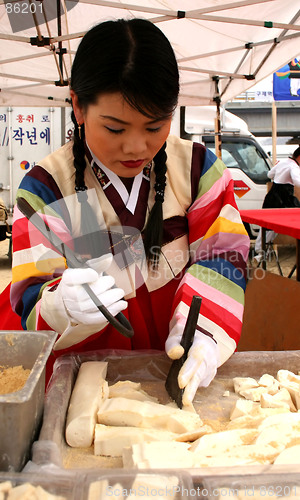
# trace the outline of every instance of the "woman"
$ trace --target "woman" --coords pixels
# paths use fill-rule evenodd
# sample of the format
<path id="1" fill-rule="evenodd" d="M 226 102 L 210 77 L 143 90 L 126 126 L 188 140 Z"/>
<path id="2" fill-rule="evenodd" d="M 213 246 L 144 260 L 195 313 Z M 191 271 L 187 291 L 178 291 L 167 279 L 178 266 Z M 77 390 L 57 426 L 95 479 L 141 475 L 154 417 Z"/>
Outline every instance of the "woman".
<path id="1" fill-rule="evenodd" d="M 290 157 L 277 161 L 268 173 L 268 177 L 272 180 L 272 185 L 265 197 L 262 208 L 300 208 L 300 203 L 298 199 L 294 194 L 294 186 L 300 187 L 300 148 L 298 146 Z M 263 258 L 263 252 L 261 247 L 262 243 L 262 232 L 260 228 L 255 244 L 255 250 L 256 254 L 254 258 L 259 265 Z M 277 235 L 274 231 L 267 231 L 266 236 L 266 243 L 271 243 Z"/>
<path id="2" fill-rule="evenodd" d="M 268 173 L 268 177 L 273 181 L 271 189 L 268 192 L 263 203 L 263 208 L 285 208 L 300 207 L 299 199 L 294 196 L 294 186 L 300 187 L 300 147 L 297 147 L 290 158 L 286 158 L 278 161 Z"/>
<path id="3" fill-rule="evenodd" d="M 193 295 L 201 295 L 203 299 L 193 345 L 179 376 L 179 383 L 184 389 L 183 404 L 190 404 L 198 386 L 207 386 L 215 376 L 217 368 L 234 352 L 240 336 L 244 301 L 245 273 L 249 242 L 234 201 L 233 182 L 223 163 L 201 145 L 169 136 L 172 116 L 177 104 L 179 89 L 179 73 L 174 53 L 165 35 L 151 22 L 140 19 L 122 20 L 103 22 L 89 31 L 81 41 L 74 60 L 70 82 L 74 127 L 74 140 L 47 157 L 32 169 L 22 181 L 18 194 L 29 201 L 35 210 L 46 212 L 50 227 L 89 264 L 89 268 L 63 270 L 65 263 L 16 208 L 13 230 L 13 280 L 11 290 L 12 308 L 21 316 L 24 329 L 54 329 L 61 335 L 55 346 L 55 353 L 111 348 L 128 349 L 165 349 L 171 359 L 182 357 L 180 341 Z M 129 318 L 135 332 L 132 339 L 124 338 L 104 318 L 82 287 L 87 282 L 114 317 L 121 311 Z"/>

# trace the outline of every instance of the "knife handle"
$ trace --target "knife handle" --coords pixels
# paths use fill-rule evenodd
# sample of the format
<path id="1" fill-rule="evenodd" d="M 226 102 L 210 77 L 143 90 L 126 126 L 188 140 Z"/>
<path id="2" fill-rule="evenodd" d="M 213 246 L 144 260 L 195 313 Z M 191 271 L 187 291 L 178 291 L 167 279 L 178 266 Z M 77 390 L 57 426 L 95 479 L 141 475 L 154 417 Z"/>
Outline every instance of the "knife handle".
<path id="1" fill-rule="evenodd" d="M 198 318 L 202 301 L 202 297 L 195 295 L 194 294 L 191 304 L 188 316 L 182 337 L 180 344 L 184 349 L 184 353 L 182 358 L 182 361 L 187 358 L 188 352 L 193 343 L 195 331 L 196 330 Z"/>
<path id="2" fill-rule="evenodd" d="M 88 284 L 86 283 L 81 285 L 86 291 L 98 309 L 104 316 L 113 327 L 117 329 L 120 333 L 124 335 L 125 337 L 130 338 L 134 335 L 134 331 L 130 323 L 123 313 L 119 313 L 115 316 L 112 315 L 105 306 L 104 306 Z"/>

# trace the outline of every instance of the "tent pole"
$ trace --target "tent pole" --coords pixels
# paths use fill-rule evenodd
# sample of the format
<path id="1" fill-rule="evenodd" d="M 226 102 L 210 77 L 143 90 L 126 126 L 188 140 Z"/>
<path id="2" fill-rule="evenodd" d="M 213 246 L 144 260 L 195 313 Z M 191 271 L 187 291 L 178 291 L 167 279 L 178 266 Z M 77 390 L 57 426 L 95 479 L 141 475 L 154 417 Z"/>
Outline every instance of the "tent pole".
<path id="1" fill-rule="evenodd" d="M 214 100 L 216 103 L 216 108 L 215 129 L 215 153 L 218 158 L 222 159 L 221 140 L 221 128 L 220 107 L 220 99 L 218 83 L 219 83 L 219 77 L 214 75 L 213 80 L 215 83 L 215 94 Z"/>
<path id="2" fill-rule="evenodd" d="M 61 36 L 62 33 L 61 28 L 61 17 L 60 0 L 57 0 L 57 28 L 58 36 Z M 59 64 L 62 80 L 63 78 L 63 73 L 62 54 L 61 52 L 62 44 L 60 41 L 58 44 L 60 50 L 59 51 Z"/>
<path id="3" fill-rule="evenodd" d="M 60 112 L 61 110 L 61 145 L 64 145 L 66 141 L 66 112 L 65 107 L 61 107 Z"/>
<path id="4" fill-rule="evenodd" d="M 220 103 L 218 100 L 217 105 L 217 110 L 215 122 L 215 146 L 216 156 L 221 159 L 222 159 L 221 139 L 221 129 L 220 110 Z"/>
<path id="5" fill-rule="evenodd" d="M 273 165 L 276 163 L 277 159 L 276 147 L 277 137 L 277 112 L 276 103 L 274 99 L 273 98 L 272 107 L 272 161 Z"/>
<path id="6" fill-rule="evenodd" d="M 62 43 L 60 40 L 58 43 L 58 52 L 57 50 L 59 61 L 59 70 L 60 74 L 59 76 L 60 80 L 60 84 L 63 86 L 65 84 L 64 79 L 63 58 L 63 54 L 66 53 L 66 49 L 63 49 Z M 56 0 L 57 8 L 57 26 L 58 38 L 62 35 L 61 20 L 61 5 L 60 0 Z"/>

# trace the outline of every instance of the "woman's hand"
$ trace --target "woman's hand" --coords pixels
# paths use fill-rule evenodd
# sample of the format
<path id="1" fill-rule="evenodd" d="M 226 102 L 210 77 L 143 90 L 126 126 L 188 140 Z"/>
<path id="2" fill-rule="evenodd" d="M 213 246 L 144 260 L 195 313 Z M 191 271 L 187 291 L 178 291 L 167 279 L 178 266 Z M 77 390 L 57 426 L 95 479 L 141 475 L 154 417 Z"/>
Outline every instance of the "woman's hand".
<path id="1" fill-rule="evenodd" d="M 188 356 L 181 369 L 178 376 L 178 383 L 180 388 L 184 389 L 183 398 L 183 405 L 191 405 L 198 387 L 207 387 L 216 375 L 219 359 L 219 355 L 217 343 L 210 337 L 196 330 L 192 346 L 188 352 Z M 185 326 L 183 322 L 177 322 L 172 329 L 166 342 L 166 354 L 172 359 L 180 359 L 184 351 L 180 343 Z"/>
<path id="2" fill-rule="evenodd" d="M 57 290 L 58 294 L 57 298 L 62 300 L 70 319 L 73 323 L 89 325 L 98 325 L 100 330 L 107 324 L 107 320 L 99 310 L 82 286 L 84 284 L 88 284 L 99 300 L 108 310 L 114 317 L 127 307 L 127 302 L 121 299 L 124 297 L 124 291 L 119 288 L 114 288 L 115 281 L 113 277 L 108 275 L 104 275 L 91 268 L 69 269 L 64 270 L 62 278 Z"/>
<path id="3" fill-rule="evenodd" d="M 114 317 L 127 307 L 127 302 L 123 300 L 124 292 L 122 289 L 114 287 L 115 281 L 113 277 L 109 275 L 103 275 L 104 271 L 108 271 L 113 257 L 109 254 L 87 262 L 90 267 L 73 269 L 69 268 L 64 271 L 57 287 L 50 287 L 43 290 L 40 311 L 41 316 L 51 328 L 61 334 L 54 347 L 55 350 L 68 348 L 85 340 L 90 336 L 102 330 L 108 324 L 107 320 L 99 310 L 83 287 L 82 284 L 88 284 L 101 302 Z"/>

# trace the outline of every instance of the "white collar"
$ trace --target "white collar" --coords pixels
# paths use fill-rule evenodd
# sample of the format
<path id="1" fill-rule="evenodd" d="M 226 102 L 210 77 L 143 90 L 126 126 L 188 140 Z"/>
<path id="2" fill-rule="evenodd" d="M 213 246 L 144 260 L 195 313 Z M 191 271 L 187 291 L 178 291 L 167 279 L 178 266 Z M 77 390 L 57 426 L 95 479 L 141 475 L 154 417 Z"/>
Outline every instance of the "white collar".
<path id="1" fill-rule="evenodd" d="M 91 150 L 88 145 L 87 145 L 92 156 L 93 160 L 104 172 L 107 176 L 110 182 L 103 188 L 105 190 L 111 183 L 115 188 L 121 197 L 123 202 L 127 209 L 134 215 L 137 203 L 140 190 L 143 177 L 143 171 L 140 172 L 134 179 L 131 190 L 129 194 L 125 186 L 119 177 L 113 172 L 102 164 L 99 159 L 95 156 Z"/>

